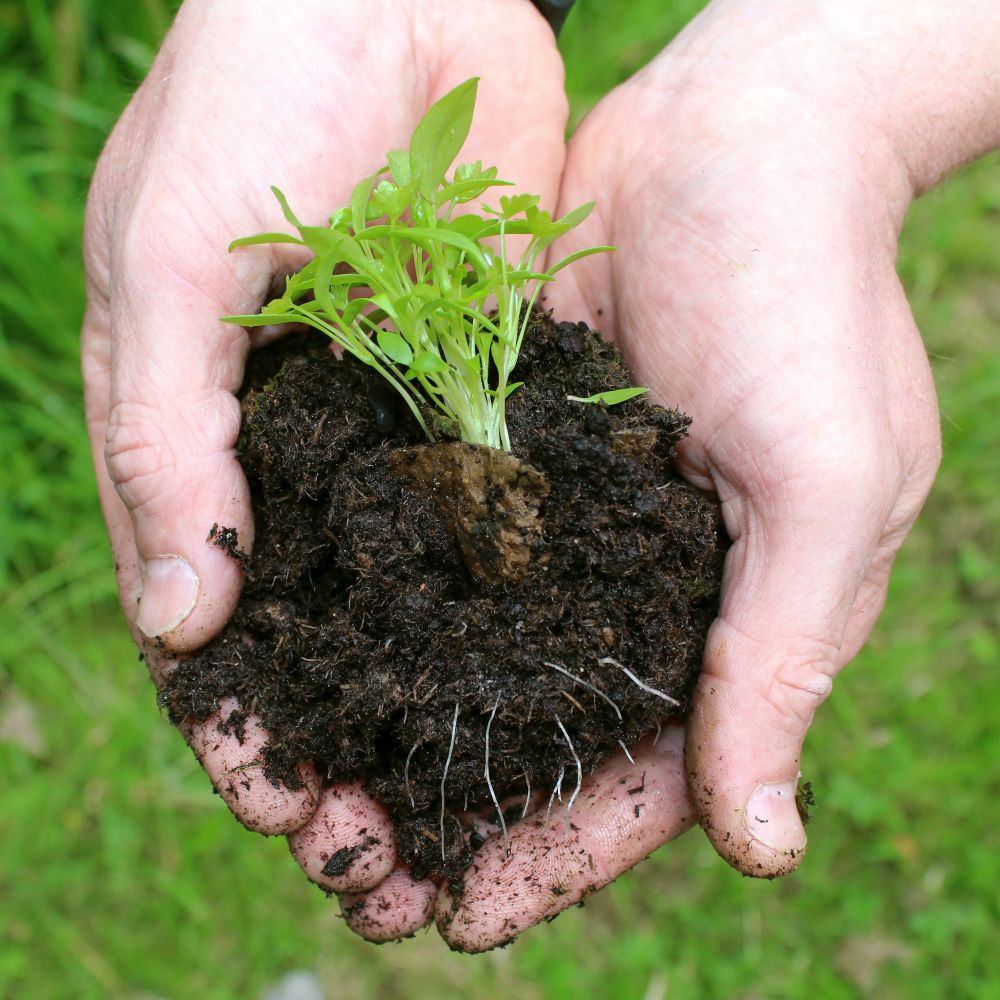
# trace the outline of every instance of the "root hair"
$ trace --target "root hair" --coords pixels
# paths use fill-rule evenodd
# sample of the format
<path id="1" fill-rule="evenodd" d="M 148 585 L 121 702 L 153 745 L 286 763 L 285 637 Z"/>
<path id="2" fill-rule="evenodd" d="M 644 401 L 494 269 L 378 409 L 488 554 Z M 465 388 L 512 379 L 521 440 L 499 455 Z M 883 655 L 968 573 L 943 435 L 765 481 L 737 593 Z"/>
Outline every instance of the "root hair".
<path id="1" fill-rule="evenodd" d="M 676 699 L 669 695 L 645 683 L 626 667 L 616 660 L 610 657 L 603 657 L 598 662 L 603 665 L 610 665 L 615 667 L 622 671 L 632 682 L 642 690 L 659 698 L 676 707 L 680 707 L 681 703 Z"/>

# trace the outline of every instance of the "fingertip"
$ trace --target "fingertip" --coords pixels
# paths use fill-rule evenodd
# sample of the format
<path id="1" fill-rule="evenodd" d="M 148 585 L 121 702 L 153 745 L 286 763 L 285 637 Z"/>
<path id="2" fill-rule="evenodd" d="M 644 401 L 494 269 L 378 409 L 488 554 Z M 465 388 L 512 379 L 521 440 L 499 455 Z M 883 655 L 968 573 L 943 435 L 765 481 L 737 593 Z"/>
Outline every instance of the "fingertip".
<path id="1" fill-rule="evenodd" d="M 717 853 L 736 870 L 747 876 L 772 879 L 789 873 L 799 867 L 808 845 L 798 799 L 801 751 L 806 721 L 790 718 L 774 709 L 768 684 L 754 684 L 749 671 L 740 672 L 727 659 L 746 646 L 725 627 L 715 627 L 710 635 L 706 655 L 706 669 L 700 680 L 689 719 L 686 758 L 689 785 L 701 825 Z"/>
<path id="2" fill-rule="evenodd" d="M 348 927 L 355 933 L 373 943 L 384 943 L 411 936 L 429 924 L 434 917 L 438 888 L 430 880 L 416 881 L 407 868 L 399 867 L 394 870 L 372 891 L 366 894 L 343 894 L 340 899 L 342 914 Z"/>
<path id="3" fill-rule="evenodd" d="M 359 784 L 332 786 L 322 791 L 318 807 L 308 822 L 289 836 L 289 847 L 294 857 L 309 879 L 328 891 L 340 893 L 359 893 L 371 890 L 381 884 L 394 868 L 396 857 L 395 836 L 392 822 L 384 808 L 362 791 Z"/>
<path id="4" fill-rule="evenodd" d="M 236 608 L 244 582 L 245 566 L 253 541 L 252 524 L 244 522 L 237 514 L 221 523 L 204 518 L 204 525 L 185 524 L 180 531 L 189 538 L 179 546 L 180 551 L 164 551 L 141 561 L 141 589 L 135 614 L 135 625 L 147 641 L 168 652 L 177 653 L 190 652 L 203 646 L 222 630 Z"/>
<path id="5" fill-rule="evenodd" d="M 319 800 L 319 781 L 314 768 L 308 764 L 300 765 L 296 774 L 302 786 L 295 788 L 271 782 L 264 773 L 260 757 L 269 735 L 255 715 L 247 716 L 242 726 L 242 739 L 235 733 L 224 733 L 219 726 L 239 708 L 234 699 L 225 699 L 218 712 L 204 721 L 191 724 L 187 734 L 189 743 L 218 792 L 239 822 L 249 830 L 269 836 L 290 834 L 305 825 L 314 814 Z"/>

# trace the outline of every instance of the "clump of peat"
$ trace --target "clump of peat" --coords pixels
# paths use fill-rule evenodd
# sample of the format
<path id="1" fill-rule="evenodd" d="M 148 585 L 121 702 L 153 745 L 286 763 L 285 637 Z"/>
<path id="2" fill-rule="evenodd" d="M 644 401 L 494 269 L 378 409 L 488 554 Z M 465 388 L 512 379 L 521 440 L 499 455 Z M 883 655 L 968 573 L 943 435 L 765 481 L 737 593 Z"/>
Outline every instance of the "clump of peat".
<path id="1" fill-rule="evenodd" d="M 476 844 L 466 814 L 505 805 L 507 824 L 516 821 L 530 792 L 561 790 L 554 808 L 567 810 L 580 777 L 688 705 L 717 600 L 725 542 L 716 504 L 675 475 L 670 458 L 689 421 L 684 415 L 635 399 L 607 408 L 566 399 L 629 386 L 630 376 L 617 351 L 584 325 L 558 323 L 534 314 L 513 376 L 525 384 L 506 403 L 512 454 L 455 442 L 429 444 L 413 416 L 365 365 L 298 334 L 253 355 L 243 392 L 244 422 L 239 454 L 251 485 L 257 532 L 242 599 L 224 634 L 179 666 L 159 695 L 174 722 L 208 717 L 228 695 L 261 718 L 272 735 L 261 762 L 269 779 L 295 786 L 295 764 L 310 759 L 330 783 L 359 779 L 388 808 L 396 825 L 400 857 L 418 877 L 447 878 L 457 890 Z M 238 732 L 245 716 L 236 715 L 225 724 Z"/>

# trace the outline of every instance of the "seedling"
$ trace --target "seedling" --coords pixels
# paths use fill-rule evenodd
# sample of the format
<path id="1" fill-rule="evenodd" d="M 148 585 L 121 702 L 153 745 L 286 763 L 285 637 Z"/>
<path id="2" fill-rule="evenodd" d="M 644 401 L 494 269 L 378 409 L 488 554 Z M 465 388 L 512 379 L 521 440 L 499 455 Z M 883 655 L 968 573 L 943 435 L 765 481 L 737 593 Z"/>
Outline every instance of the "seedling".
<path id="1" fill-rule="evenodd" d="M 287 280 L 284 293 L 263 307 L 259 314 L 226 317 L 227 321 L 247 326 L 303 322 L 325 333 L 345 351 L 377 371 L 396 390 L 431 441 L 441 435 L 511 451 L 504 404 L 520 383 L 510 381 L 540 288 L 571 262 L 613 247 L 588 247 L 567 256 L 543 270 L 537 265 L 550 244 L 583 222 L 594 206 L 590 202 L 557 219 L 539 207 L 539 196 L 527 194 L 500 195 L 498 208 L 481 203 L 477 212 L 464 208 L 491 188 L 512 186 L 479 161 L 457 166 L 450 178 L 446 176 L 467 137 L 472 123 L 478 81 L 470 78 L 432 105 L 415 129 L 408 149 L 389 152 L 386 164 L 355 187 L 349 205 L 332 214 L 328 227 L 307 226 L 297 219 L 281 191 L 272 188 L 287 220 L 300 234 L 267 233 L 235 240 L 230 248 L 284 242 L 306 246 L 317 256 Z M 508 244 L 511 235 L 528 238 L 518 257 L 511 259 Z"/>

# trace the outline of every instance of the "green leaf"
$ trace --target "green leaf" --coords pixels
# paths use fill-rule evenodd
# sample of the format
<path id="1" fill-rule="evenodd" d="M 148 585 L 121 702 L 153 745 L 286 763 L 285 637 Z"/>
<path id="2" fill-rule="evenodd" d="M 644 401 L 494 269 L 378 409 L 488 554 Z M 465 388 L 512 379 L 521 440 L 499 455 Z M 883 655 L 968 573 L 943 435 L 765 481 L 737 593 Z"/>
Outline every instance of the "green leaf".
<path id="1" fill-rule="evenodd" d="M 455 247 L 465 252 L 476 265 L 485 269 L 488 265 L 481 249 L 476 243 L 464 236 L 444 227 L 436 228 L 427 228 L 397 224 L 369 227 L 362 233 L 358 234 L 359 240 L 376 240 L 388 236 L 407 241 L 423 246 L 435 241 Z"/>
<path id="2" fill-rule="evenodd" d="M 505 218 L 510 218 L 525 211 L 529 208 L 537 206 L 540 199 L 538 195 L 518 194 L 510 197 L 501 196 L 500 200 L 501 212 Z"/>
<path id="3" fill-rule="evenodd" d="M 459 153 L 468 135 L 471 126 L 479 78 L 472 78 L 459 85 L 431 106 L 416 127 L 410 142 L 409 159 L 413 178 L 417 180 L 419 190 L 427 198 L 432 200 L 447 171 Z"/>
<path id="4" fill-rule="evenodd" d="M 425 375 L 447 371 L 449 366 L 438 354 L 428 351 L 422 351 L 415 356 L 409 370 L 405 373 L 407 378 L 411 378 L 415 375 Z"/>
<path id="5" fill-rule="evenodd" d="M 395 363 L 404 364 L 410 364 L 413 360 L 413 352 L 409 345 L 400 334 L 390 330 L 382 330 L 377 334 L 376 339 L 379 347 L 386 356 Z"/>
<path id="6" fill-rule="evenodd" d="M 299 238 L 286 233 L 274 232 L 269 232 L 252 236 L 235 239 L 230 243 L 228 248 L 230 252 L 236 248 L 241 247 L 269 244 L 292 244 L 303 245 L 303 241 Z"/>
<path id="7" fill-rule="evenodd" d="M 370 263 L 359 243 L 346 233 L 321 227 L 313 227 L 301 226 L 300 232 L 305 243 L 318 256 L 330 256 L 335 258 L 334 263 L 342 261 L 361 271 L 369 267 Z"/>
<path id="8" fill-rule="evenodd" d="M 329 216 L 329 225 L 331 229 L 340 230 L 346 230 L 350 227 L 351 214 L 349 209 L 345 207 L 339 209 Z"/>
<path id="9" fill-rule="evenodd" d="M 351 195 L 351 221 L 356 234 L 364 230 L 366 221 L 368 203 L 371 197 L 373 185 L 377 175 L 372 175 L 365 178 L 356 185 Z"/>
<path id="10" fill-rule="evenodd" d="M 373 200 L 378 209 L 380 214 L 384 214 L 393 222 L 399 219 L 409 206 L 411 192 L 408 188 L 400 187 L 388 181 L 381 181 L 375 190 Z"/>
<path id="11" fill-rule="evenodd" d="M 632 387 L 622 389 L 599 392 L 589 397 L 582 397 L 567 395 L 568 400 L 586 404 L 616 405 L 648 392 L 648 387 Z"/>
<path id="12" fill-rule="evenodd" d="M 281 207 L 285 219 L 292 225 L 301 230 L 302 224 L 297 218 L 292 211 L 283 192 L 275 186 L 271 186 L 271 190 Z"/>
<path id="13" fill-rule="evenodd" d="M 283 313 L 265 314 L 259 313 L 250 315 L 234 315 L 221 317 L 221 321 L 248 327 L 258 327 L 268 325 L 278 325 L 286 323 L 299 323 L 303 320 L 302 316 L 292 313 Z"/>
<path id="14" fill-rule="evenodd" d="M 411 182 L 412 178 L 410 154 L 408 150 L 395 150 L 388 153 L 388 167 L 394 182 L 400 187 L 408 186 Z"/>
<path id="15" fill-rule="evenodd" d="M 480 232 L 490 223 L 474 213 L 465 213 L 447 221 L 441 221 L 437 228 L 457 233 L 473 241 L 478 241 Z"/>
<path id="16" fill-rule="evenodd" d="M 509 397 L 513 392 L 524 384 L 523 382 L 514 382 L 505 387 L 504 394 L 505 399 Z"/>
<path id="17" fill-rule="evenodd" d="M 553 276 L 559 271 L 576 261 L 585 257 L 598 253 L 615 251 L 616 247 L 608 245 L 600 246 L 582 249 L 571 254 L 561 260 L 551 267 L 548 272 L 549 276 Z"/>
<path id="18" fill-rule="evenodd" d="M 595 203 L 592 201 L 575 208 L 556 221 L 558 225 L 566 227 L 566 231 L 574 228 L 585 220 L 594 208 Z"/>

